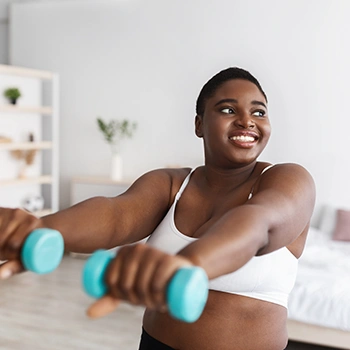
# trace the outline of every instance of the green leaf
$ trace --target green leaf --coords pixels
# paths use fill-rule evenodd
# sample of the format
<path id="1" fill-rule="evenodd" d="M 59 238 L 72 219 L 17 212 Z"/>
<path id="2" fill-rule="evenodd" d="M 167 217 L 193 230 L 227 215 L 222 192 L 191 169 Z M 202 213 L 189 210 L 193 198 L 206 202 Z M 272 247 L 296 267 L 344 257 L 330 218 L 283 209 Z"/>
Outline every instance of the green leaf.
<path id="1" fill-rule="evenodd" d="M 137 127 L 137 122 L 132 123 L 126 119 L 121 121 L 117 120 L 112 120 L 106 123 L 102 118 L 98 117 L 97 121 L 99 129 L 102 133 L 105 139 L 108 143 L 113 144 L 121 140 L 122 138 L 127 137 L 131 138 L 133 135 Z"/>

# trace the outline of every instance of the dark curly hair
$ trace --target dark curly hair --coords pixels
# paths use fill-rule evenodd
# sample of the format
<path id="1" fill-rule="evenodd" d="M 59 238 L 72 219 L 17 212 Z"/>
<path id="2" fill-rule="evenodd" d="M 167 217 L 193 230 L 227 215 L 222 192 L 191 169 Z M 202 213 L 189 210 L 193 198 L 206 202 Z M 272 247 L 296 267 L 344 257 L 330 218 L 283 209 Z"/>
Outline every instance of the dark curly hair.
<path id="1" fill-rule="evenodd" d="M 202 88 L 197 99 L 196 106 L 196 111 L 197 115 L 203 115 L 204 113 L 206 101 L 215 94 L 216 90 L 224 83 L 229 80 L 240 79 L 247 80 L 255 84 L 264 96 L 267 102 L 267 97 L 260 84 L 256 78 L 252 74 L 245 70 L 241 68 L 235 67 L 231 67 L 221 71 L 212 77 Z"/>

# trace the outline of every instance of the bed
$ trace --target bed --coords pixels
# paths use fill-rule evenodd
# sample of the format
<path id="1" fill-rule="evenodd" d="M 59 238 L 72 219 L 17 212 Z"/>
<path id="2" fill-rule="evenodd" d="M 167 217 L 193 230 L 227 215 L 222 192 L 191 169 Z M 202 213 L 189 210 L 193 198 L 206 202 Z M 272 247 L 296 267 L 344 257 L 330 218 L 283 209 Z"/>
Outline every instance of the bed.
<path id="1" fill-rule="evenodd" d="M 292 340 L 343 349 L 350 349 L 350 220 L 350 211 L 341 210 L 330 207 L 325 207 L 318 225 L 310 228 L 304 252 L 299 261 L 297 280 L 289 299 L 288 324 L 289 339 Z M 338 240 L 340 228 L 342 230 L 341 239 L 346 239 L 349 234 L 349 241 Z"/>

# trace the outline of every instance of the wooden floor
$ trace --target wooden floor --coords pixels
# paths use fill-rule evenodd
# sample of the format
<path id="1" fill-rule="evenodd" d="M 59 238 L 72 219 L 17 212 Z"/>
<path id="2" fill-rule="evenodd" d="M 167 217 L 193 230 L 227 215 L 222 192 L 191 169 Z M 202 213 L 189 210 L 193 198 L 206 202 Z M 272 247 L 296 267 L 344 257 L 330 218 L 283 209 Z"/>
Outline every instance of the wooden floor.
<path id="1" fill-rule="evenodd" d="M 38 275 L 28 272 L 14 277 L 6 281 L 0 281 L 0 349 L 29 350 L 61 350 L 79 349 L 83 350 L 138 349 L 138 345 L 141 331 L 141 323 L 143 308 L 133 307 L 127 304 L 122 304 L 118 311 L 104 318 L 97 320 L 88 319 L 85 315 L 85 311 L 92 299 L 84 294 L 81 287 L 81 273 L 84 260 L 65 257 L 60 267 L 50 275 Z"/>
<path id="2" fill-rule="evenodd" d="M 48 275 L 36 275 L 30 272 L 23 273 L 6 281 L 0 281 L 0 350 L 11 350 L 122 350 L 137 350 L 141 331 L 141 323 L 143 308 L 135 307 L 123 303 L 116 312 L 104 318 L 97 320 L 90 320 L 85 315 L 85 311 L 92 299 L 85 295 L 81 287 L 81 272 L 85 260 L 77 259 L 67 256 L 57 270 Z M 311 350 L 324 348 L 302 344 L 290 343 L 287 350 Z"/>

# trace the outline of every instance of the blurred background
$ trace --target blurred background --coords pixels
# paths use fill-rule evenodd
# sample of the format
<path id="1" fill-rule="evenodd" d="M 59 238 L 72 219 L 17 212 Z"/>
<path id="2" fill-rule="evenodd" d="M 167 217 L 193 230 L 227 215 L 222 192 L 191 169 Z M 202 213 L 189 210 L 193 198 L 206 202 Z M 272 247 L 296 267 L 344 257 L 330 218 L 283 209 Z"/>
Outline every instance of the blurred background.
<path id="1" fill-rule="evenodd" d="M 339 206 L 350 207 L 346 189 L 350 171 L 348 160 L 348 144 L 350 124 L 347 108 L 348 85 L 350 78 L 350 51 L 348 42 L 350 2 L 346 0 L 327 1 L 227 0 L 210 1 L 116 0 L 87 1 L 71 0 L 16 1 L 0 0 L 0 63 L 58 72 L 60 79 L 60 95 L 59 142 L 60 208 L 70 205 L 70 182 L 72 177 L 82 175 L 101 176 L 109 173 L 110 151 L 96 127 L 97 115 L 106 119 L 125 118 L 137 122 L 138 128 L 134 137 L 123 144 L 124 177 L 132 179 L 151 169 L 166 166 L 194 166 L 202 163 L 202 144 L 194 135 L 195 100 L 203 84 L 218 71 L 230 66 L 239 66 L 251 71 L 260 81 L 268 96 L 273 133 L 270 144 L 260 159 L 272 162 L 296 162 L 305 166 L 314 176 L 318 190 L 318 203 L 331 202 Z"/>

